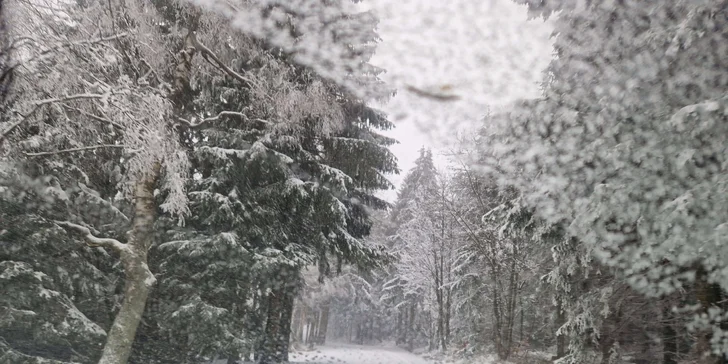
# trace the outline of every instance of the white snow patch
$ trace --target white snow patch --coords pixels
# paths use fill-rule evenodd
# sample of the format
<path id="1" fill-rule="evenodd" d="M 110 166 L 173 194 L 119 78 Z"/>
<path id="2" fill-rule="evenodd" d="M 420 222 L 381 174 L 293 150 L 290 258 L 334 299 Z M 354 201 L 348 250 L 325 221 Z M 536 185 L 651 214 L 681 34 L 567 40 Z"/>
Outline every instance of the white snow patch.
<path id="1" fill-rule="evenodd" d="M 292 363 L 327 364 L 331 363 L 344 364 L 375 364 L 379 363 L 394 364 L 428 364 L 433 363 L 413 354 L 408 352 L 400 348 L 394 347 L 365 346 L 349 344 L 328 344 L 325 346 L 319 347 L 312 351 L 308 352 L 299 352 L 290 354 L 289 359 Z"/>

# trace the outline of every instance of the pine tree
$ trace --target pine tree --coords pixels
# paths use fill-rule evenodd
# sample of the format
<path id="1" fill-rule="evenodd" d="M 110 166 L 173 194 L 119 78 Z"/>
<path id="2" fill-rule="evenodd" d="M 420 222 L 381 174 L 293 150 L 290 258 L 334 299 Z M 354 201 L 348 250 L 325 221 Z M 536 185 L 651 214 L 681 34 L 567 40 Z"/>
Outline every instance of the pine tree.
<path id="1" fill-rule="evenodd" d="M 393 279 L 386 283 L 385 288 L 389 293 L 387 299 L 401 308 L 402 324 L 399 341 L 406 342 L 410 350 L 428 339 L 430 346 L 446 347 L 444 327 L 433 327 L 434 320 L 427 319 L 430 317 L 444 320 L 443 301 L 433 299 L 447 293 L 441 278 L 440 261 L 445 253 L 442 249 L 442 244 L 446 244 L 441 233 L 443 221 L 439 218 L 446 212 L 442 208 L 441 182 L 432 158 L 432 152 L 423 148 L 413 167 L 405 177 L 391 216 L 397 229 L 393 238 L 393 250 L 399 258 L 392 273 Z M 420 326 L 423 330 L 417 330 L 415 326 Z"/>
<path id="2" fill-rule="evenodd" d="M 115 290 L 119 287 L 113 282 L 121 277 L 119 269 L 115 269 L 108 255 L 99 254 L 98 248 L 91 248 L 69 238 L 65 231 L 49 221 L 49 215 L 67 216 L 66 209 L 71 208 L 89 212 L 85 217 L 90 218 L 95 214 L 101 218 L 105 211 L 95 203 L 88 205 L 89 199 L 80 193 L 66 193 L 49 183 L 20 174 L 4 164 L 0 176 L 0 222 L 0 288 L 4 293 L 0 301 L 0 310 L 3 314 L 0 324 L 3 340 L 0 346 L 0 358 L 8 362 L 28 362 L 42 358 L 52 358 L 65 362 L 88 362 L 97 361 L 106 337 L 106 329 L 112 324 L 114 308 L 117 304 Z M 49 192 L 67 197 L 64 201 L 56 201 L 48 196 Z"/>
<path id="3" fill-rule="evenodd" d="M 377 134 L 376 130 L 392 127 L 383 115 L 284 56 L 272 53 L 262 42 L 238 36 L 234 46 L 218 54 L 219 59 L 234 59 L 231 71 L 250 80 L 241 88 L 239 77 L 208 77 L 204 74 L 196 75 L 193 116 L 181 121 L 196 177 L 189 192 L 191 215 L 185 227 L 170 229 L 167 242 L 161 245 L 155 259 L 161 270 L 159 297 L 154 298 L 160 311 L 151 317 L 163 329 L 147 333 L 150 338 L 166 338 L 180 348 L 169 355 L 193 358 L 221 356 L 233 360 L 255 354 L 261 362 L 286 360 L 294 298 L 301 287 L 300 271 L 309 264 L 317 264 L 322 277 L 339 270 L 345 261 L 366 268 L 382 264 L 386 256 L 377 248 L 360 241 L 370 232 L 369 207 L 382 208 L 387 204 L 373 196 L 376 191 L 391 186 L 382 174 L 396 172 L 396 161 L 387 148 L 393 141 Z M 221 36 L 198 34 L 197 40 L 211 46 L 217 46 Z M 147 345 L 140 355 L 157 355 L 153 346 Z M 208 25 L 202 17 L 201 29 Z"/>

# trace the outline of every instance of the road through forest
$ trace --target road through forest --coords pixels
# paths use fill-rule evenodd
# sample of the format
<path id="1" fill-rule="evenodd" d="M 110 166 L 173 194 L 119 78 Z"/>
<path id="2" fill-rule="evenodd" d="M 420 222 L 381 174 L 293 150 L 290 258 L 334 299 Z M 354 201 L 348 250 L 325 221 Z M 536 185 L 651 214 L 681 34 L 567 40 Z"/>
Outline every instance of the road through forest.
<path id="1" fill-rule="evenodd" d="M 289 359 L 292 363 L 323 364 L 430 364 L 431 362 L 397 347 L 366 346 L 349 344 L 327 344 L 326 346 L 318 347 L 314 351 L 291 353 Z"/>

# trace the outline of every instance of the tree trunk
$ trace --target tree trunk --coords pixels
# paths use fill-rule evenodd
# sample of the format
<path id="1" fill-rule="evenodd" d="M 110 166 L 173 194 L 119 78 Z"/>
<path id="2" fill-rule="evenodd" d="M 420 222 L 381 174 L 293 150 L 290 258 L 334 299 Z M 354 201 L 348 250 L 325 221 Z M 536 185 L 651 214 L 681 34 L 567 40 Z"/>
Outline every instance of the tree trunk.
<path id="1" fill-rule="evenodd" d="M 264 333 L 263 344 L 259 356 L 258 363 L 263 364 L 276 364 L 281 362 L 281 354 L 280 341 L 281 315 L 283 308 L 283 293 L 281 288 L 276 288 L 271 291 L 268 300 L 268 314 Z"/>
<path id="2" fill-rule="evenodd" d="M 401 317 L 401 324 L 399 337 L 400 339 L 398 344 L 406 345 L 408 341 L 408 314 L 409 310 L 408 306 L 403 305 L 399 310 Z"/>
<path id="3" fill-rule="evenodd" d="M 281 361 L 288 362 L 288 356 L 291 332 L 291 324 L 294 300 L 295 298 L 292 292 L 287 292 L 284 297 L 283 301 L 280 325 L 279 343 L 278 345 L 281 349 Z"/>
<path id="4" fill-rule="evenodd" d="M 519 336 L 519 344 L 523 344 L 524 338 L 524 316 L 525 310 L 522 297 L 520 297 L 520 315 Z"/>
<path id="5" fill-rule="evenodd" d="M 309 327 L 307 335 L 307 344 L 311 345 L 315 344 L 316 339 L 318 331 L 318 324 L 320 320 L 320 313 L 312 309 L 311 312 L 313 314 L 310 320 Z"/>
<path id="6" fill-rule="evenodd" d="M 301 332 L 302 323 L 301 319 L 302 313 L 302 309 L 301 304 L 297 305 L 294 299 L 293 307 L 293 311 L 291 319 L 291 339 L 295 342 L 301 342 L 302 337 Z"/>
<path id="7" fill-rule="evenodd" d="M 109 331 L 99 364 L 124 364 L 128 361 L 138 326 L 141 320 L 149 293 L 156 280 L 147 265 L 147 254 L 153 242 L 153 227 L 156 217 L 156 207 L 153 192 L 160 173 L 161 164 L 157 163 L 147 176 L 140 177 L 135 186 L 134 206 L 135 212 L 131 234 L 125 249 L 120 251 L 120 257 L 125 273 L 124 299 L 120 308 Z"/>
<path id="8" fill-rule="evenodd" d="M 518 291 L 518 274 L 516 266 L 516 257 L 514 256 L 511 263 L 509 277 L 508 294 L 506 314 L 506 330 L 504 340 L 505 340 L 504 347 L 504 359 L 507 359 L 511 355 L 513 344 L 513 332 L 516 316 L 516 306 Z M 515 254 L 517 254 L 517 248 Z"/>
<path id="9" fill-rule="evenodd" d="M 563 298 L 557 296 L 556 316 L 555 325 L 555 329 L 558 330 L 566 323 L 566 317 L 563 305 Z M 552 359 L 558 359 L 563 358 L 566 354 L 566 340 L 564 333 L 556 335 L 556 356 Z"/>
<path id="10" fill-rule="evenodd" d="M 415 302 L 410 302 L 410 311 L 408 317 L 409 322 L 407 328 L 408 335 L 407 336 L 407 342 L 408 350 L 411 351 L 414 349 L 414 338 L 415 334 L 414 329 L 415 320 L 416 306 Z"/>
<path id="11" fill-rule="evenodd" d="M 436 335 L 437 346 L 444 352 L 446 351 L 446 346 L 444 338 L 445 331 L 444 322 L 444 300 L 442 288 L 442 276 L 443 270 L 442 263 L 443 263 L 441 254 L 438 260 L 438 253 L 433 252 L 433 257 L 435 261 L 435 293 L 438 313 Z"/>
<path id="12" fill-rule="evenodd" d="M 667 300 L 662 301 L 662 329 L 661 331 L 663 347 L 663 360 L 662 364 L 677 364 L 677 354 L 678 350 L 677 345 L 677 334 L 673 324 L 674 315 L 672 311 L 672 304 Z"/>
<path id="13" fill-rule="evenodd" d="M 134 188 L 134 217 L 132 228 L 126 248 L 119 251 L 122 264 L 125 274 L 124 298 L 121 306 L 108 333 L 106 342 L 98 364 L 126 364 L 130 355 L 136 332 L 142 317 L 150 291 L 156 280 L 148 267 L 148 252 L 153 242 L 153 232 L 157 208 L 154 196 L 154 190 L 160 176 L 162 161 L 157 160 L 153 163 L 153 167 L 144 175 L 138 176 Z M 191 29 L 187 37 L 185 49 L 181 52 L 185 57 L 177 66 L 177 71 L 175 75 L 175 93 L 172 98 L 176 102 L 188 93 L 189 79 L 191 72 L 191 60 L 194 55 L 194 47 L 189 44 L 189 39 L 193 33 Z M 183 110 L 183 106 L 177 102 L 176 107 L 178 114 Z"/>
<path id="14" fill-rule="evenodd" d="M 321 317 L 319 325 L 319 331 L 317 335 L 317 344 L 321 345 L 325 344 L 327 332 L 329 317 L 329 312 L 330 306 L 328 302 L 323 305 L 321 312 Z"/>
<path id="15" fill-rule="evenodd" d="M 609 364 L 611 361 L 611 352 L 615 345 L 619 343 L 618 339 L 624 318 L 621 309 L 617 309 L 615 313 L 610 317 L 606 317 L 602 324 L 600 332 L 599 347 L 602 355 L 601 364 Z"/>
<path id="16" fill-rule="evenodd" d="M 450 290 L 448 289 L 446 297 L 447 298 L 446 302 L 445 321 L 445 345 L 449 347 L 449 343 L 451 331 L 450 324 L 452 312 L 452 295 Z"/>
<path id="17" fill-rule="evenodd" d="M 492 292 L 493 306 L 492 304 L 494 323 L 493 340 L 496 351 L 500 359 L 503 360 L 507 359 L 504 355 L 502 334 L 503 335 L 502 319 L 501 312 L 500 284 L 498 284 L 500 275 L 498 269 L 494 267 L 492 276 L 494 277 L 495 284 Z"/>
<path id="18" fill-rule="evenodd" d="M 707 274 L 701 267 L 697 273 L 695 284 L 696 297 L 701 306 L 701 310 L 705 312 L 711 307 L 719 303 L 721 294 L 720 289 L 716 284 L 710 284 L 707 280 Z M 723 364 L 724 360 L 712 354 L 711 339 L 712 337 L 711 330 L 705 330 L 697 333 L 697 340 L 693 348 L 693 356 L 698 359 L 697 364 Z"/>

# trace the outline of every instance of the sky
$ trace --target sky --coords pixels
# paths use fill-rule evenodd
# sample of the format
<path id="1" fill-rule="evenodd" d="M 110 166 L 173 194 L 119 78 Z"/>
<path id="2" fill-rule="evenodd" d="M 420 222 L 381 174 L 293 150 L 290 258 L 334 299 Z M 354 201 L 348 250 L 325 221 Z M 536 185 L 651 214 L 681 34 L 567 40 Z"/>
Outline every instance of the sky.
<path id="1" fill-rule="evenodd" d="M 456 134 L 471 133 L 489 110 L 496 110 L 519 99 L 537 97 L 543 70 L 551 59 L 553 25 L 540 19 L 528 20 L 526 7 L 507 0 L 404 0 L 393 2 L 389 0 L 368 0 L 364 4 L 380 17 L 379 32 L 382 40 L 371 63 L 386 70 L 383 80 L 398 90 L 395 96 L 386 103 L 373 105 L 387 113 L 397 127 L 384 133 L 400 141 L 390 149 L 397 156 L 402 173 L 388 177 L 399 188 L 404 175 L 413 165 L 420 148 L 425 147 L 433 150 L 438 168 L 448 168 L 448 159 L 440 154 L 457 147 Z M 447 102 L 424 96 L 419 91 L 458 98 Z M 396 191 L 385 191 L 379 195 L 390 201 L 396 200 Z"/>

